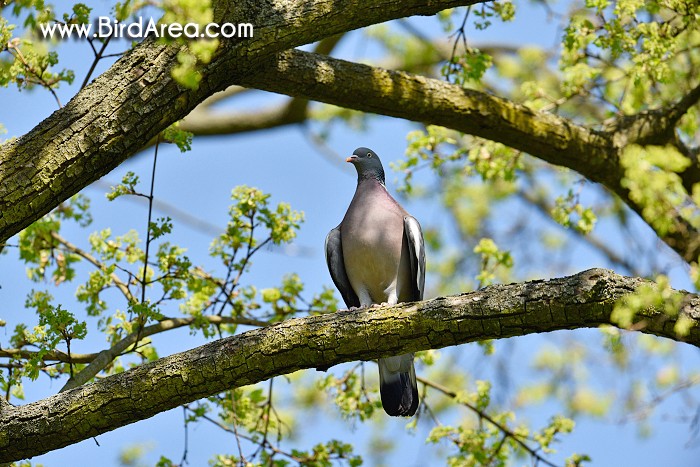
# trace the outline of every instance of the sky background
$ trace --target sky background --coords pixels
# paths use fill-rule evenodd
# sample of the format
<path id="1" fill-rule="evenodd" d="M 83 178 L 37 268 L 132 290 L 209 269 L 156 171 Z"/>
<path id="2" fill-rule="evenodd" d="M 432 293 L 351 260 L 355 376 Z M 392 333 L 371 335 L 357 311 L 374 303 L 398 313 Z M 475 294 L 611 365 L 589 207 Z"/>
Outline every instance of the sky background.
<path id="1" fill-rule="evenodd" d="M 175 146 L 160 147 L 155 186 L 155 199 L 221 228 L 225 226 L 232 187 L 244 184 L 272 193 L 274 202 L 288 201 L 294 209 L 304 211 L 306 219 L 292 248 L 267 250 L 256 257 L 243 285 L 254 284 L 260 289 L 277 285 L 285 273 L 298 272 L 310 294 L 332 284 L 325 264 L 323 244 L 326 233 L 340 222 L 355 189 L 355 169 L 341 160 L 359 146 L 374 148 L 384 162 L 389 190 L 395 194 L 398 175 L 387 167 L 404 156 L 407 132 L 417 128 L 416 124 L 386 117 L 372 119 L 364 132 L 336 125 L 326 144 L 339 155 L 336 161 L 323 154 L 299 126 L 230 137 L 195 138 L 192 151 L 181 155 Z M 689 425 L 661 419 L 688 409 L 678 401 L 671 400 L 651 421 L 656 425 L 651 439 L 640 438 L 634 425 L 587 418 L 578 421 L 574 435 L 565 437 L 552 460 L 559 461 L 573 452 L 585 452 L 593 458 L 593 465 L 698 466 L 700 443 L 692 438 Z M 182 410 L 178 408 L 98 437 L 99 446 L 91 439 L 32 460 L 47 466 L 94 465 L 117 466 L 119 453 L 125 446 L 137 444 L 147 447 L 143 465 L 153 465 L 161 453 L 178 463 L 182 454 L 184 435 Z M 303 413 L 297 423 L 305 427 L 295 445 L 306 448 L 332 437 L 359 444 L 369 443 L 377 431 L 389 433 L 399 447 L 385 465 L 424 465 L 436 449 L 423 443 L 430 426 L 421 424 L 413 434 L 403 428 L 408 421 L 379 416 L 362 426 L 343 422 L 329 403 L 321 413 Z M 129 170 L 149 180 L 153 154 L 150 150 L 133 157 L 83 193 L 91 199 L 94 222 L 86 231 L 66 222 L 61 234 L 81 246 L 87 246 L 87 234 L 110 226 L 115 236 L 134 228 L 143 233 L 148 209 L 144 200 L 124 197 L 109 203 L 103 195 Z M 540 6 L 520 1 L 515 22 L 481 31 L 470 31 L 470 42 L 532 43 L 548 48 L 560 38 L 557 26 Z M 36 323 L 35 317 L 23 307 L 28 290 L 45 286 L 29 282 L 13 248 L 0 258 L 0 317 L 9 323 L 0 330 L 0 345 L 6 345 L 16 322 Z M 56 103 L 47 91 L 22 92 L 0 88 L 0 121 L 8 130 L 6 137 L 23 135 L 56 109 Z M 531 356 L 548 343 L 565 341 L 570 333 L 561 332 L 508 339 L 497 344 L 497 351 L 505 354 L 512 385 L 528 380 Z M 236 452 L 234 437 L 204 423 L 189 426 L 188 462 L 192 466 L 206 465 L 215 452 Z M 76 84 L 63 87 L 57 92 L 64 103 L 75 94 L 93 57 L 86 41 L 69 41 L 61 46 L 60 66 L 76 70 Z M 188 247 L 188 255 L 196 262 L 214 267 L 207 254 L 212 234 L 179 222 L 170 212 L 156 212 L 156 216 L 170 215 L 176 219 L 172 242 Z M 477 345 L 463 345 L 448 351 L 456 365 L 464 365 L 475 379 L 495 377 L 496 373 Z M 381 50 L 359 31 L 345 37 L 333 55 L 352 60 L 380 56 Z M 205 341 L 182 328 L 153 338 L 161 356 L 193 348 Z M 425 225 L 443 225 L 445 214 L 427 202 L 402 203 Z M 608 267 L 603 258 L 580 246 L 569 267 L 571 273 L 594 267 Z M 62 384 L 42 377 L 34 384 L 25 384 L 26 403 L 54 394 Z M 557 404 L 548 403 L 517 413 L 539 427 L 558 411 Z M 248 109 L 283 101 L 282 97 L 257 92 L 235 103 Z M 104 349 L 103 337 L 95 332 L 72 349 L 77 353 Z M 413 18 L 410 22 L 430 36 L 445 36 L 435 21 L 428 18 Z M 53 288 L 47 284 L 59 303 L 75 307 L 74 287 Z M 698 349 L 679 345 L 679 357 L 688 368 L 698 368 Z M 616 384 L 628 377 L 608 369 L 595 380 L 597 385 Z M 670 268 L 674 287 L 690 288 L 683 278 L 683 267 Z M 577 331 L 584 341 L 596 345 L 601 339 L 597 330 Z M 94 2 L 98 13 L 107 9 L 107 2 Z M 624 242 L 615 232 L 610 232 L 611 243 Z M 531 459 L 519 459 L 513 465 L 532 465 Z M 380 461 L 365 456 L 365 465 L 374 465 Z M 93 77 L 110 65 L 102 61 Z M 111 52 L 122 50 L 126 44 L 120 41 Z M 367 372 L 376 372 L 374 364 L 366 364 Z M 428 276 L 428 290 L 435 279 Z M 282 391 L 282 398 L 289 397 L 289 390 Z M 278 378 L 281 387 L 289 384 Z"/>

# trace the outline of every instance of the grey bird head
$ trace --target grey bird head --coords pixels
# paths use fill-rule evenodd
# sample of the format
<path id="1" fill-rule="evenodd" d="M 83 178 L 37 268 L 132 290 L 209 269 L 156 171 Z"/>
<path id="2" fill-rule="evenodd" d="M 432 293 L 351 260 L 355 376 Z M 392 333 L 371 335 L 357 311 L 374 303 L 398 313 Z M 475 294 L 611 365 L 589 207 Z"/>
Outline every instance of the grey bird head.
<path id="1" fill-rule="evenodd" d="M 383 184 L 385 183 L 385 176 L 382 164 L 376 153 L 370 149 L 364 147 L 360 147 L 355 150 L 351 156 L 346 159 L 346 161 L 352 163 L 355 167 L 358 174 L 358 182 L 364 179 L 375 179 L 379 181 Z"/>

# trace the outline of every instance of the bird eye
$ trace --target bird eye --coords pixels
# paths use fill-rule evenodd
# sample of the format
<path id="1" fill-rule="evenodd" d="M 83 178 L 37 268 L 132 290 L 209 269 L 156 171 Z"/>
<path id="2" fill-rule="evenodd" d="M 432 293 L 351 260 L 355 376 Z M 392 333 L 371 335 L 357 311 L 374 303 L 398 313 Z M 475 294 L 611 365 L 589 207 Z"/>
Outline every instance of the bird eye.
<path id="1" fill-rule="evenodd" d="M 370 158 L 372 157 L 372 154 L 371 153 L 367 153 L 367 157 Z"/>

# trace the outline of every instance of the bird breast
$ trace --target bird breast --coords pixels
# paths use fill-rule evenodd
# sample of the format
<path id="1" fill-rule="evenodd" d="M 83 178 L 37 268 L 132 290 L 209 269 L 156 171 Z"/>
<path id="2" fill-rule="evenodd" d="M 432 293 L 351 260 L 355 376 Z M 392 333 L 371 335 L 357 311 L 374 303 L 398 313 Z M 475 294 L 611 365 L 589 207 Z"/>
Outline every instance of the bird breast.
<path id="1" fill-rule="evenodd" d="M 341 237 L 345 266 L 349 280 L 354 290 L 359 296 L 362 289 L 367 290 L 374 304 L 387 301 L 390 290 L 396 288 L 402 256 L 403 243 L 403 211 L 390 197 L 388 201 L 375 195 L 374 199 L 353 198 L 353 203 L 363 203 L 362 209 L 349 209 L 341 228 Z"/>

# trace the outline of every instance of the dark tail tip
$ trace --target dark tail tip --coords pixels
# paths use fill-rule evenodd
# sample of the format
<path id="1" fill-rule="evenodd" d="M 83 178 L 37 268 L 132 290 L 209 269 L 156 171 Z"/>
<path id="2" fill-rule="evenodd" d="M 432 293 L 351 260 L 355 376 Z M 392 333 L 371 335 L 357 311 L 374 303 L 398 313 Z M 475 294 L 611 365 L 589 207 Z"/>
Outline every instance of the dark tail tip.
<path id="1" fill-rule="evenodd" d="M 390 381 L 382 381 L 380 385 L 380 391 L 383 408 L 388 415 L 393 416 L 414 416 L 419 404 L 419 399 L 416 381 L 410 377 L 410 372 L 396 374 L 399 378 L 394 378 Z"/>

